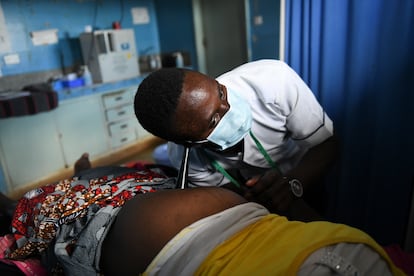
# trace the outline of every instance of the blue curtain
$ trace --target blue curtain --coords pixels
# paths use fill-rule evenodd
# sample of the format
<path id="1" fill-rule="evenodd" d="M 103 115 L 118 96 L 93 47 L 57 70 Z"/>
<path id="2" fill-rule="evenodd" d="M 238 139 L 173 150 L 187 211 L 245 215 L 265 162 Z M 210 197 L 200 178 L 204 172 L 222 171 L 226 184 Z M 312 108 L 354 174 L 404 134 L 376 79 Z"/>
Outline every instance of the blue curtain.
<path id="1" fill-rule="evenodd" d="M 414 0 L 286 0 L 286 62 L 296 70 L 309 85 L 334 122 L 336 132 L 341 142 L 341 156 L 329 182 L 331 205 L 331 219 L 358 227 L 366 231 L 383 244 L 396 243 L 403 244 L 414 180 L 414 76 Z"/>

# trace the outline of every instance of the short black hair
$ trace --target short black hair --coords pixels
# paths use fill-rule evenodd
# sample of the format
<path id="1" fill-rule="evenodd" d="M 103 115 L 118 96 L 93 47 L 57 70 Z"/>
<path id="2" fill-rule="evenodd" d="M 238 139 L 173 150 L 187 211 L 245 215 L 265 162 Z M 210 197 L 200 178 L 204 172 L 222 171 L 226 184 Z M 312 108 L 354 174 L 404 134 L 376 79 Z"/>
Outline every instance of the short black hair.
<path id="1" fill-rule="evenodd" d="M 180 68 L 162 68 L 150 74 L 142 81 L 137 90 L 134 101 L 134 106 L 135 114 L 140 124 L 150 133 L 163 139 L 176 142 L 181 140 L 179 135 L 176 130 L 174 122 L 175 114 L 179 99 L 182 92 L 183 85 L 185 74 L 188 70 Z"/>

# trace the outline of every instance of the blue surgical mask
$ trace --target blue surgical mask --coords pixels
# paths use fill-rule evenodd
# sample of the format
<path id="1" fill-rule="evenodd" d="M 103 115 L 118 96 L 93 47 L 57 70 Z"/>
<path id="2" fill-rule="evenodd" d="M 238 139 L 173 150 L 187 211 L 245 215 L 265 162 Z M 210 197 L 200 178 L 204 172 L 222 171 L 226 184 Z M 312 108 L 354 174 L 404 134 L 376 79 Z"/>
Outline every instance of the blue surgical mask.
<path id="1" fill-rule="evenodd" d="M 215 128 L 210 134 L 207 138 L 207 140 L 219 146 L 221 150 L 224 150 L 235 145 L 242 140 L 249 131 L 251 127 L 252 119 L 252 115 L 250 107 L 247 101 L 235 92 L 227 88 L 227 96 L 230 107 L 229 109 L 221 119 Z"/>

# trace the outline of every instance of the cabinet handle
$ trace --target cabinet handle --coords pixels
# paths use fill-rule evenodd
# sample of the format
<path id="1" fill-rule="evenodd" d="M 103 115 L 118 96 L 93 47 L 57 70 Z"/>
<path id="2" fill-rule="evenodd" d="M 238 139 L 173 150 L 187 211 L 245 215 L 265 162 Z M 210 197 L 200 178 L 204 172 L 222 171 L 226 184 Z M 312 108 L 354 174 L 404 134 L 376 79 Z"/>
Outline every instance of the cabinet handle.
<path id="1" fill-rule="evenodd" d="M 114 99 L 117 101 L 122 100 L 124 98 L 121 96 L 119 96 Z"/>
<path id="2" fill-rule="evenodd" d="M 120 128 L 123 129 L 128 127 L 128 124 L 123 124 L 123 126 L 122 124 Z"/>
<path id="3" fill-rule="evenodd" d="M 124 115 L 125 113 L 125 111 L 122 111 L 118 112 L 118 115 Z"/>
<path id="4" fill-rule="evenodd" d="M 123 138 L 122 137 L 121 142 L 123 142 L 127 141 L 127 138 Z"/>

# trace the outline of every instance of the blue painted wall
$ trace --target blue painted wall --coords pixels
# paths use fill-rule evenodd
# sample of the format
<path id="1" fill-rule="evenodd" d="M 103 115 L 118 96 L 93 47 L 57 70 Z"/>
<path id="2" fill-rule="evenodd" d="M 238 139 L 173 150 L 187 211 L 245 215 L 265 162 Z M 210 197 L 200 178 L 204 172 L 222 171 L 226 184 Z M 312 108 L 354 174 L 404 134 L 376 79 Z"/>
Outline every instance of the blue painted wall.
<path id="1" fill-rule="evenodd" d="M 248 27 L 248 41 L 247 41 L 250 53 L 250 59 L 255 60 L 267 58 L 279 59 L 280 15 L 280 0 L 249 0 L 248 3 L 249 8 L 247 21 Z"/>
<path id="2" fill-rule="evenodd" d="M 414 182 L 414 149 L 412 145 L 414 130 L 414 40 L 414 2 L 410 0 L 391 1 L 385 0 L 344 1 L 317 0 L 313 1 L 287 0 L 286 56 L 287 62 L 299 73 L 310 86 L 333 120 L 341 143 L 341 157 L 331 183 L 332 217 L 341 222 L 356 226 L 368 232 L 382 244 L 397 243 L 403 244 L 409 211 L 410 200 Z"/>
<path id="3" fill-rule="evenodd" d="M 162 52 L 170 52 L 179 50 L 188 51 L 190 54 L 193 68 L 198 69 L 193 21 L 192 4 L 192 0 L 178 0 L 174 1 L 154 0 L 158 22 L 160 42 Z M 251 60 L 255 60 L 263 58 L 279 58 L 279 38 L 280 0 L 247 0 L 247 19 L 248 39 L 247 43 L 251 53 Z M 263 24 L 255 25 L 254 20 L 255 16 L 261 16 L 263 19 Z"/>
<path id="4" fill-rule="evenodd" d="M 72 0 L 64 1 L 42 0 L 15 1 L 11 0 L 1 0 L 0 2 L 3 10 L 12 50 L 5 53 L 0 53 L 0 68 L 4 76 L 23 74 L 52 70 L 79 65 L 83 64 L 78 37 L 83 32 L 86 25 L 92 25 L 96 30 L 112 28 L 112 22 L 121 21 L 122 28 L 134 28 L 138 54 L 152 54 L 162 52 L 170 52 L 180 50 L 189 52 L 193 68 L 198 69 L 197 62 L 192 10 L 192 0 L 165 1 L 161 0 L 112 0 L 102 1 L 98 0 L 80 1 Z M 248 36 L 253 60 L 264 58 L 278 58 L 279 50 L 278 44 L 279 36 L 279 1 L 267 0 L 254 1 L 249 0 L 247 4 L 251 7 L 249 22 L 251 26 Z M 30 32 L 46 29 L 58 29 L 59 42 L 57 44 L 41 46 L 34 46 L 30 38 Z M 142 25 L 133 25 L 131 11 L 132 7 L 148 7 L 150 15 L 150 23 Z M 21 60 L 20 64 L 6 65 L 3 59 L 4 55 L 17 53 Z M 262 16 L 264 20 L 262 25 L 254 25 L 253 21 L 256 14 Z"/>
<path id="5" fill-rule="evenodd" d="M 98 0 L 82 1 L 71 0 L 65 1 L 39 0 L 25 1 L 1 0 L 1 3 L 12 48 L 10 53 L 0 53 L 0 66 L 4 76 L 44 71 L 79 65 L 83 63 L 78 37 L 83 32 L 86 25 L 92 25 L 95 30 L 112 28 L 112 22 L 120 21 L 122 28 L 134 28 L 138 53 L 158 53 L 160 49 L 157 19 L 153 0 L 116 0 L 102 1 Z M 30 32 L 44 30 L 47 29 L 58 29 L 59 42 L 57 44 L 42 46 L 34 46 L 30 38 Z M 148 7 L 150 18 L 150 24 L 134 25 L 132 21 L 131 7 Z M 13 65 L 5 65 L 3 56 L 11 53 L 17 53 L 20 57 L 21 63 Z"/>
<path id="6" fill-rule="evenodd" d="M 158 22 L 161 52 L 169 52 L 180 51 L 189 52 L 190 56 L 193 69 L 198 69 L 193 19 L 192 4 L 192 0 L 177 0 L 175 1 L 155 0 L 155 6 Z"/>

